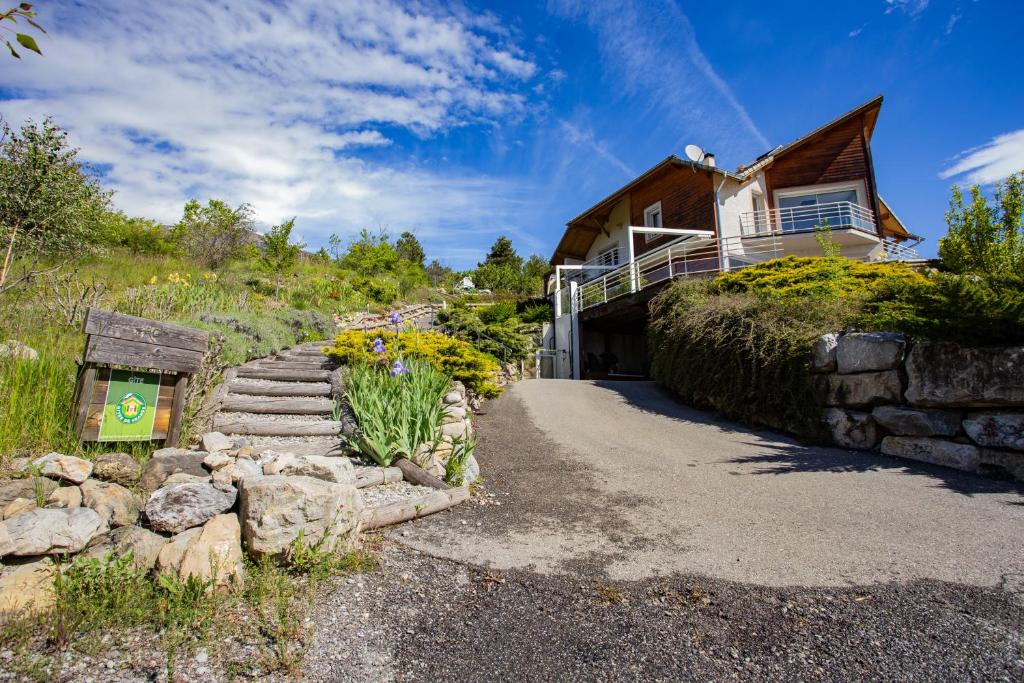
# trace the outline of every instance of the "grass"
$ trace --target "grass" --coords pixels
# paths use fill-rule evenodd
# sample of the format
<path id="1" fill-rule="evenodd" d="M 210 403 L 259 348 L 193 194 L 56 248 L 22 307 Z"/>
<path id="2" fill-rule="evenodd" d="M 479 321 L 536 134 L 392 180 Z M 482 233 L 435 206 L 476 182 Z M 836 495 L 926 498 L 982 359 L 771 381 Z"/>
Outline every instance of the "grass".
<path id="1" fill-rule="evenodd" d="M 319 543 L 308 545 L 300 538 L 294 543 L 288 559 L 280 565 L 266 558 L 256 563 L 246 559 L 245 588 L 230 592 L 211 590 L 211 582 L 192 577 L 184 581 L 173 575 L 152 576 L 136 567 L 130 553 L 119 557 L 87 558 L 80 556 L 59 566 L 55 579 L 55 603 L 52 609 L 37 615 L 22 615 L 0 621 L 0 649 L 10 649 L 15 655 L 4 664 L 25 678 L 42 681 L 59 678 L 60 653 L 69 649 L 96 656 L 123 634 L 141 629 L 152 636 L 164 653 L 167 678 L 173 681 L 176 656 L 205 647 L 216 657 L 225 640 L 245 640 L 260 647 L 257 663 L 264 673 L 278 671 L 294 675 L 314 634 L 308 621 L 318 591 L 330 577 L 377 570 L 376 556 L 364 550 L 336 552 Z M 246 661 L 224 666 L 237 669 L 240 676 L 250 673 L 253 662 Z"/>

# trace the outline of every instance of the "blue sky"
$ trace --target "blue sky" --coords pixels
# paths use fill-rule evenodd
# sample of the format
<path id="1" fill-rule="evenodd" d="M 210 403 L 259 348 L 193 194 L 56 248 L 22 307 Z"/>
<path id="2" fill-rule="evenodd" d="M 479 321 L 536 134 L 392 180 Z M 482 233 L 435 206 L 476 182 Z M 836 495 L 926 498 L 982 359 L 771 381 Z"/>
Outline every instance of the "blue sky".
<path id="1" fill-rule="evenodd" d="M 189 196 L 251 203 L 265 225 L 293 216 L 306 243 L 320 247 L 332 232 L 348 237 L 363 227 L 416 231 L 429 254 L 457 267 L 471 267 L 499 233 L 510 235 L 520 252 L 550 255 L 568 219 L 691 141 L 715 152 L 720 166 L 736 167 L 881 93 L 886 96 L 872 146 L 880 190 L 911 230 L 926 237 L 923 254 L 934 255 L 951 183 L 991 182 L 1024 166 L 1024 91 L 1019 46 L 1024 7 L 1018 2 L 987 0 L 863 0 L 844 2 L 714 3 L 612 0 L 444 4 L 364 0 L 357 2 L 227 0 L 220 2 L 86 2 L 43 0 L 35 4 L 49 33 L 39 41 L 46 56 L 6 62 L 0 74 L 0 111 L 11 123 L 52 114 L 116 191 L 115 203 L 130 213 L 174 222 Z"/>

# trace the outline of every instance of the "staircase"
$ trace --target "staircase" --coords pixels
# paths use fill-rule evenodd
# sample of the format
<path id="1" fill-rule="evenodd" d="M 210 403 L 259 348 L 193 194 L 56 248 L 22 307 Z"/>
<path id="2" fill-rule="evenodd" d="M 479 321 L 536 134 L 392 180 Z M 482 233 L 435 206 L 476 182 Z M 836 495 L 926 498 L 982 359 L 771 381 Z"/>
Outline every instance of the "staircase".
<path id="1" fill-rule="evenodd" d="M 213 419 L 213 429 L 229 435 L 245 437 L 252 445 L 312 455 L 341 454 L 340 437 L 346 430 L 346 421 L 336 419 L 334 396 L 341 393 L 340 379 L 334 373 L 336 366 L 322 352 L 325 341 L 297 346 L 279 353 L 272 357 L 250 362 L 227 371 L 219 409 Z"/>

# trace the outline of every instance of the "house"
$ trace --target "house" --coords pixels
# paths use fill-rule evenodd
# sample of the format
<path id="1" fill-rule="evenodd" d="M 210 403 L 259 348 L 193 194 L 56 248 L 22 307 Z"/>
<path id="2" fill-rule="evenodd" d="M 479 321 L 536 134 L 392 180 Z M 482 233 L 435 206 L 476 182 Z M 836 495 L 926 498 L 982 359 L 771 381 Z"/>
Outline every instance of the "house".
<path id="1" fill-rule="evenodd" d="M 784 255 L 822 255 L 818 233 L 825 228 L 844 257 L 869 261 L 918 258 L 913 249 L 922 239 L 909 232 L 882 198 L 876 184 L 870 142 L 882 103 L 881 95 L 787 145 L 777 147 L 733 172 L 717 167 L 713 155 L 700 154 L 691 159 L 670 156 L 569 222 L 550 262 L 556 268 L 550 286 L 557 314 L 548 345 L 556 357 L 556 377 L 645 376 L 647 368 L 645 330 L 649 300 L 673 278 L 701 276 L 740 268 Z"/>

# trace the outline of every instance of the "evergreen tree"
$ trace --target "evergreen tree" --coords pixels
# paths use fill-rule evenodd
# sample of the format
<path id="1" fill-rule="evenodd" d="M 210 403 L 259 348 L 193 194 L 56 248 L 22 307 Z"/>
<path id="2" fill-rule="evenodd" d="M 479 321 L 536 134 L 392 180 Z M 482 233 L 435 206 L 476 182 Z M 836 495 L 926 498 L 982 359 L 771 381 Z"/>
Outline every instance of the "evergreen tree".
<path id="1" fill-rule="evenodd" d="M 483 263 L 478 264 L 478 268 L 488 265 L 514 269 L 517 272 L 521 270 L 522 264 L 522 259 L 516 252 L 510 239 L 503 235 L 496 239 Z"/>
<path id="2" fill-rule="evenodd" d="M 398 253 L 399 257 L 413 264 L 422 266 L 425 259 L 425 253 L 419 241 L 413 233 L 407 231 L 402 233 L 396 243 L 395 247 Z"/>

